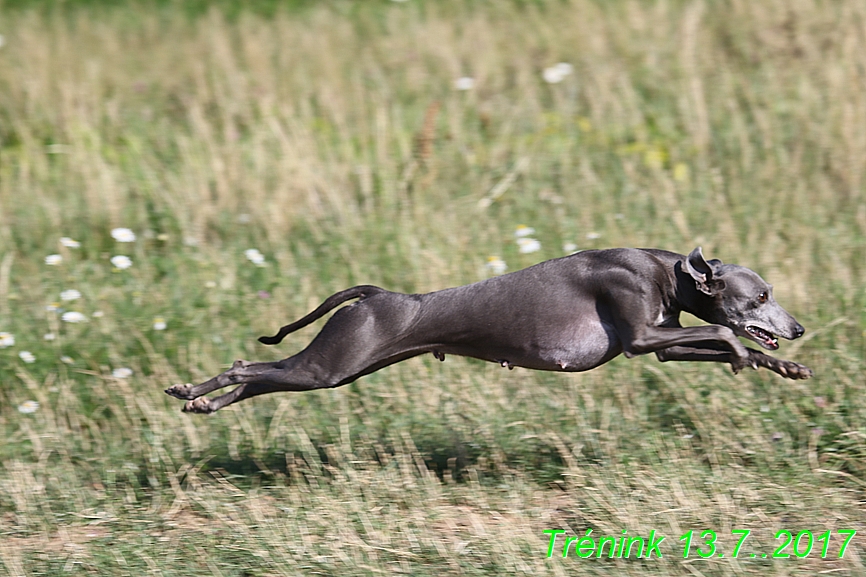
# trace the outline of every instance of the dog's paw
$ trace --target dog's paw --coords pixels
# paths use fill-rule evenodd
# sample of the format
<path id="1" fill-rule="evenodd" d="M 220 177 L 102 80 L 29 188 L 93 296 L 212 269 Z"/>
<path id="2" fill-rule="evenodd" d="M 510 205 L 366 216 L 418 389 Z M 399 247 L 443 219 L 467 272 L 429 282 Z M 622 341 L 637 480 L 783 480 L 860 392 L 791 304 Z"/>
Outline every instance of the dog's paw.
<path id="1" fill-rule="evenodd" d="M 806 379 L 812 377 L 814 374 L 812 370 L 805 366 L 791 361 L 778 361 L 776 366 L 772 367 L 772 370 L 782 376 L 790 379 L 797 380 Z"/>
<path id="2" fill-rule="evenodd" d="M 210 406 L 209 400 L 205 397 L 199 397 L 199 398 L 189 401 L 183 406 L 183 412 L 188 413 L 209 414 L 215 411 Z"/>
<path id="3" fill-rule="evenodd" d="M 186 400 L 194 398 L 191 394 L 191 390 L 193 386 L 190 382 L 186 384 L 176 384 L 163 391 L 167 394 L 176 398 Z"/>

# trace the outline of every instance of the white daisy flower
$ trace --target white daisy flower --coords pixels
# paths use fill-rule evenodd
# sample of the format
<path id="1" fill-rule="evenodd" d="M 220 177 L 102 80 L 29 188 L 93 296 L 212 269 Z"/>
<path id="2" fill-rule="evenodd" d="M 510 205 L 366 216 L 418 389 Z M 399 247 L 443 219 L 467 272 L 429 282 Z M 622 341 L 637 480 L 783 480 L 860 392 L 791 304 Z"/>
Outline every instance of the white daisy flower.
<path id="1" fill-rule="evenodd" d="M 53 254 L 45 257 L 44 261 L 46 265 L 52 266 L 56 266 L 62 263 L 63 259 L 62 255 L 57 254 Z"/>
<path id="2" fill-rule="evenodd" d="M 576 252 L 578 247 L 575 243 L 571 242 L 566 242 L 568 243 L 564 243 L 562 248 L 564 252 L 568 253 L 572 253 Z"/>
<path id="3" fill-rule="evenodd" d="M 17 407 L 19 412 L 25 414 L 31 414 L 37 411 L 40 405 L 37 401 L 31 400 L 27 400 L 22 403 Z"/>
<path id="4" fill-rule="evenodd" d="M 253 263 L 258 266 L 265 266 L 266 264 L 265 258 L 258 249 L 252 248 L 254 249 L 248 249 L 244 251 L 245 257 Z"/>
<path id="5" fill-rule="evenodd" d="M 62 246 L 69 248 L 79 248 L 81 243 L 69 237 L 61 237 L 60 242 Z"/>
<path id="6" fill-rule="evenodd" d="M 562 62 L 544 69 L 542 76 L 547 83 L 553 84 L 561 82 L 565 77 L 572 73 L 573 69 L 572 64 Z"/>
<path id="7" fill-rule="evenodd" d="M 564 79 L 564 75 L 555 67 L 549 67 L 545 68 L 542 74 L 543 79 L 548 83 L 553 84 L 560 83 Z"/>
<path id="8" fill-rule="evenodd" d="M 535 233 L 535 229 L 531 227 L 522 224 L 518 225 L 514 233 L 515 238 L 520 238 L 529 236 Z"/>
<path id="9" fill-rule="evenodd" d="M 586 238 L 590 240 L 595 240 L 600 238 L 601 234 L 597 232 L 589 232 L 591 233 L 587 233 Z"/>
<path id="10" fill-rule="evenodd" d="M 536 239 L 531 238 L 527 237 L 517 238 L 517 241 L 520 253 L 525 254 L 536 252 L 540 250 L 541 246 L 540 242 Z"/>
<path id="11" fill-rule="evenodd" d="M 129 257 L 122 255 L 118 255 L 113 257 L 109 260 L 116 268 L 120 270 L 124 270 L 132 266 L 132 261 Z"/>
<path id="12" fill-rule="evenodd" d="M 61 292 L 60 297 L 62 301 L 73 301 L 78 299 L 81 297 L 81 293 L 75 289 L 69 289 Z"/>
<path id="13" fill-rule="evenodd" d="M 475 80 L 471 77 L 467 77 L 463 76 L 455 80 L 454 85 L 455 89 L 459 91 L 467 91 L 473 89 L 475 85 Z"/>
<path id="14" fill-rule="evenodd" d="M 30 351 L 21 351 L 17 354 L 21 360 L 29 364 L 35 362 L 36 358 Z"/>
<path id="15" fill-rule="evenodd" d="M 43 339 L 46 341 L 53 341 L 56 339 L 56 335 L 53 333 L 49 332 L 49 333 L 44 334 Z"/>
<path id="16" fill-rule="evenodd" d="M 133 375 L 133 371 L 130 368 L 123 367 L 117 368 L 112 371 L 112 375 L 114 378 L 123 379 L 127 378 Z"/>
<path id="17" fill-rule="evenodd" d="M 131 229 L 127 228 L 116 228 L 111 231 L 111 235 L 116 241 L 125 243 L 132 242 L 136 241 L 136 235 Z"/>
<path id="18" fill-rule="evenodd" d="M 153 329 L 159 331 L 165 330 L 167 327 L 167 323 L 163 317 L 155 317 L 153 320 Z"/>
<path id="19" fill-rule="evenodd" d="M 7 332 L 0 332 L 0 348 L 7 348 L 15 344 L 15 339 L 13 335 Z"/>
<path id="20" fill-rule="evenodd" d="M 104 312 L 100 310 L 96 310 L 98 311 L 93 312 L 92 317 L 95 318 L 100 318 L 104 316 Z"/>
<path id="21" fill-rule="evenodd" d="M 62 314 L 61 319 L 62 321 L 70 323 L 81 323 L 87 321 L 87 317 L 83 314 L 79 312 L 75 311 L 67 311 Z"/>
<path id="22" fill-rule="evenodd" d="M 60 357 L 61 362 L 70 365 L 74 364 L 74 359 L 69 356 L 65 355 L 64 355 Z"/>
<path id="23" fill-rule="evenodd" d="M 569 63 L 563 62 L 555 64 L 554 68 L 558 69 L 560 73 L 564 75 L 570 75 L 573 71 L 573 65 Z"/>
<path id="24" fill-rule="evenodd" d="M 504 260 L 497 256 L 490 256 L 485 266 L 491 272 L 495 275 L 500 275 L 504 273 L 507 269 L 507 265 Z"/>

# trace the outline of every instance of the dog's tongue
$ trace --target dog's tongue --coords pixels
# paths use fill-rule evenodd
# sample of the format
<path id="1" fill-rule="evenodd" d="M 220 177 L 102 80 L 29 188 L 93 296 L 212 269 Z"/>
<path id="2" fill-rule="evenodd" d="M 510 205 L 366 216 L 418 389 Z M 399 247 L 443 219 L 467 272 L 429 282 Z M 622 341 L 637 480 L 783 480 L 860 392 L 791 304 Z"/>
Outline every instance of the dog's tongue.
<path id="1" fill-rule="evenodd" d="M 763 341 L 763 342 L 769 349 L 774 350 L 778 350 L 779 346 L 777 338 L 770 334 L 763 331 L 759 331 L 758 335 Z"/>
<path id="2" fill-rule="evenodd" d="M 751 326 L 747 328 L 751 334 L 760 339 L 763 345 L 770 350 L 777 350 L 779 347 L 777 338 L 770 333 L 758 327 Z"/>

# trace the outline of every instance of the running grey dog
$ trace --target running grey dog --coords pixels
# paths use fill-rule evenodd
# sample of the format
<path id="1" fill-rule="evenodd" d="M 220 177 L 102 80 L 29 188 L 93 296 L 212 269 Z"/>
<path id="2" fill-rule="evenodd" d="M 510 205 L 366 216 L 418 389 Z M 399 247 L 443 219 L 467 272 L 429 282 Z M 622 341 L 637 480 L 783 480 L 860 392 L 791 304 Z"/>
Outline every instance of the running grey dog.
<path id="1" fill-rule="evenodd" d="M 803 336 L 804 328 L 772 298 L 772 287 L 749 268 L 705 259 L 699 246 L 687 256 L 657 249 L 622 249 L 592 250 L 540 263 L 519 271 L 464 286 L 423 294 L 399 294 L 373 286 L 357 286 L 334 294 L 307 316 L 280 329 L 277 335 L 258 339 L 266 345 L 277 344 L 288 334 L 310 324 L 349 299 L 359 300 L 337 311 L 308 346 L 298 354 L 277 362 L 236 361 L 231 369 L 199 385 L 174 385 L 164 392 L 187 401 L 184 412 L 211 413 L 240 400 L 275 391 L 301 391 L 342 386 L 389 365 L 429 352 L 442 361 L 447 353 L 490 361 L 510 369 L 516 366 L 539 370 L 577 372 L 592 369 L 623 353 L 628 357 L 654 352 L 660 361 L 710 361 L 730 364 L 735 374 L 745 367 L 764 367 L 792 380 L 812 377 L 812 370 L 795 362 L 778 359 L 744 346 L 736 337 L 745 337 L 772 351 L 778 348 L 777 335 L 791 340 Z M 678 317 L 683 310 L 711 324 L 682 328 Z M 229 393 L 210 399 L 201 396 L 229 385 L 240 385 Z"/>

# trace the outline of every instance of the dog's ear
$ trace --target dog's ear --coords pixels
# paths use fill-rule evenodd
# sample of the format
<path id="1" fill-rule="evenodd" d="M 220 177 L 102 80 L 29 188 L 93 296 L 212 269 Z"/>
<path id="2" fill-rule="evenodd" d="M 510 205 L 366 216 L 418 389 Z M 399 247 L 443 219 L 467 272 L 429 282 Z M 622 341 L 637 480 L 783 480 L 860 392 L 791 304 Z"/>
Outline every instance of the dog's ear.
<path id="1" fill-rule="evenodd" d="M 687 257 L 685 263 L 685 267 L 690 276 L 695 280 L 697 289 L 703 293 L 713 297 L 725 288 L 725 283 L 723 280 L 716 278 L 715 274 L 721 262 L 715 259 L 708 262 L 703 256 L 701 247 L 696 247 Z"/>

